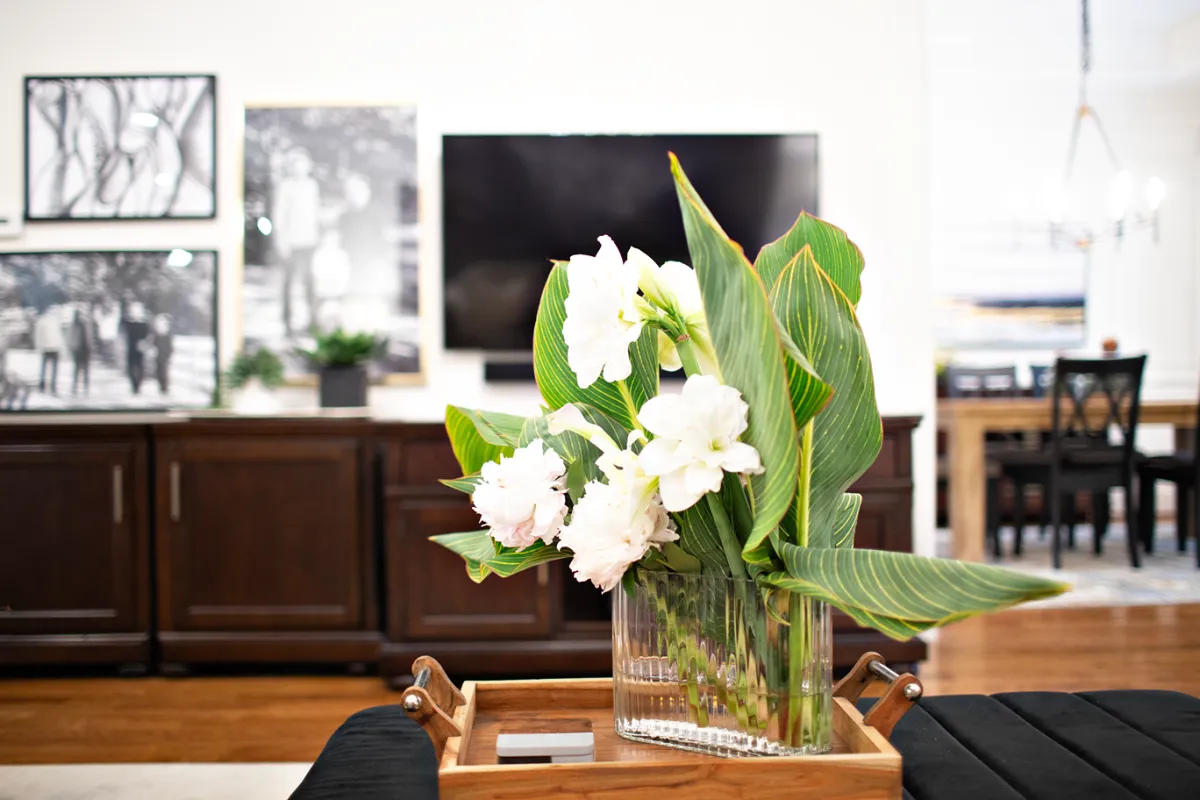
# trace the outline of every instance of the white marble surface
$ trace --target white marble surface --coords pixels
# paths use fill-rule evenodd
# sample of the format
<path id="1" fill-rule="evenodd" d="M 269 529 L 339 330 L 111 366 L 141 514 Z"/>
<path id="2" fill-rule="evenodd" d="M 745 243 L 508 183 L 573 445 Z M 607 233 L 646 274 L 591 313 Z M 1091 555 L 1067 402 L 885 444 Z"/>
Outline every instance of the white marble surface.
<path id="1" fill-rule="evenodd" d="M 253 764 L 107 764 L 0 766 L 0 800 L 168 800 L 286 800 L 304 777 L 311 765 L 307 763 L 257 763 Z"/>

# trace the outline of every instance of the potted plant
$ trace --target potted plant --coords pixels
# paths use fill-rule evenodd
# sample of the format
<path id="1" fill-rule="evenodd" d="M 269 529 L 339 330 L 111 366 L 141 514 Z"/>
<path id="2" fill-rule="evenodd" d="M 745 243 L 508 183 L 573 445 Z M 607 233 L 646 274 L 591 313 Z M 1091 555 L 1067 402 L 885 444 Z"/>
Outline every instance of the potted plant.
<path id="1" fill-rule="evenodd" d="M 878 456 L 883 438 L 870 359 L 855 309 L 861 293 L 862 254 L 840 229 L 806 214 L 751 262 L 722 230 L 671 155 L 692 265 L 656 262 L 634 247 L 624 259 L 610 238 L 602 236 L 599 253 L 555 263 L 541 298 L 533 342 L 535 373 L 546 409 L 531 418 L 450 407 L 445 422 L 464 476 L 443 482 L 471 495 L 484 528 L 432 538 L 463 557 L 473 580 L 507 576 L 549 560 L 569 558 L 575 578 L 614 592 L 614 715 L 617 732 L 625 737 L 725 755 L 818 753 L 831 748 L 832 703 L 830 606 L 898 640 L 962 618 L 1062 592 L 1062 584 L 989 566 L 852 547 L 861 496 L 845 492 Z M 659 394 L 659 367 L 686 371 L 682 394 Z"/>
<path id="2" fill-rule="evenodd" d="M 332 331 L 317 334 L 314 349 L 299 351 L 318 369 L 320 406 L 325 408 L 344 407 L 365 407 L 366 403 L 368 381 L 367 364 L 377 356 L 383 345 L 383 340 L 370 333 L 348 333 L 340 327 Z"/>
<path id="3" fill-rule="evenodd" d="M 227 371 L 224 384 L 235 393 L 233 407 L 238 413 L 259 415 L 273 413 L 279 410 L 279 403 L 272 390 L 283 384 L 284 370 L 282 362 L 272 350 L 264 346 L 252 351 L 243 351 L 237 355 Z"/>

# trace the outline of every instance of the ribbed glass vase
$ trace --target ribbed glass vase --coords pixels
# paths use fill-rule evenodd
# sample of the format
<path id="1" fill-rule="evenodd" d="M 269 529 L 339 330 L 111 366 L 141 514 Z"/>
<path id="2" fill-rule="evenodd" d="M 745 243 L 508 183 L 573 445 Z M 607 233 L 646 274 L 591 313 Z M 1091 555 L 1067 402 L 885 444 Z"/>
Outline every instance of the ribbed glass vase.
<path id="1" fill-rule="evenodd" d="M 784 591 L 765 592 L 752 582 L 715 575 L 693 575 L 639 570 L 633 585 L 614 590 L 613 637 L 614 714 L 616 731 L 621 737 L 724 756 L 817 754 L 830 751 L 832 741 L 832 637 L 828 606 L 811 598 Z"/>

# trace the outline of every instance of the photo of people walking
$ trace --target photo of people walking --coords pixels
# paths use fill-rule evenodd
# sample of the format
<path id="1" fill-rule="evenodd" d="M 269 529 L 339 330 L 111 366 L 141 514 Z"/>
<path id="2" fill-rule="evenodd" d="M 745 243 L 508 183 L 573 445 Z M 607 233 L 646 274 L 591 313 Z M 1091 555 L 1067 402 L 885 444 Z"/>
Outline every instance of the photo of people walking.
<path id="1" fill-rule="evenodd" d="M 216 253 L 176 250 L 159 252 L 0 253 L 0 411 L 73 409 L 86 410 L 193 408 L 209 406 L 216 386 L 217 356 L 215 317 Z"/>

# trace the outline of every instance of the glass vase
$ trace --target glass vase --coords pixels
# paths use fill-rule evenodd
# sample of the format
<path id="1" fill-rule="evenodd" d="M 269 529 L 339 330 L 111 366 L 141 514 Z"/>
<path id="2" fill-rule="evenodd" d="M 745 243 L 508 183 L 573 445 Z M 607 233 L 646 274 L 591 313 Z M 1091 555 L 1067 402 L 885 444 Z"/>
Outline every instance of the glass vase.
<path id="1" fill-rule="evenodd" d="M 633 583 L 615 590 L 613 617 L 613 657 L 614 713 L 616 732 L 624 738 L 724 756 L 765 756 L 828 753 L 832 743 L 832 644 L 830 614 L 826 604 L 786 591 L 760 589 L 753 582 L 716 575 L 695 575 L 639 570 Z"/>

